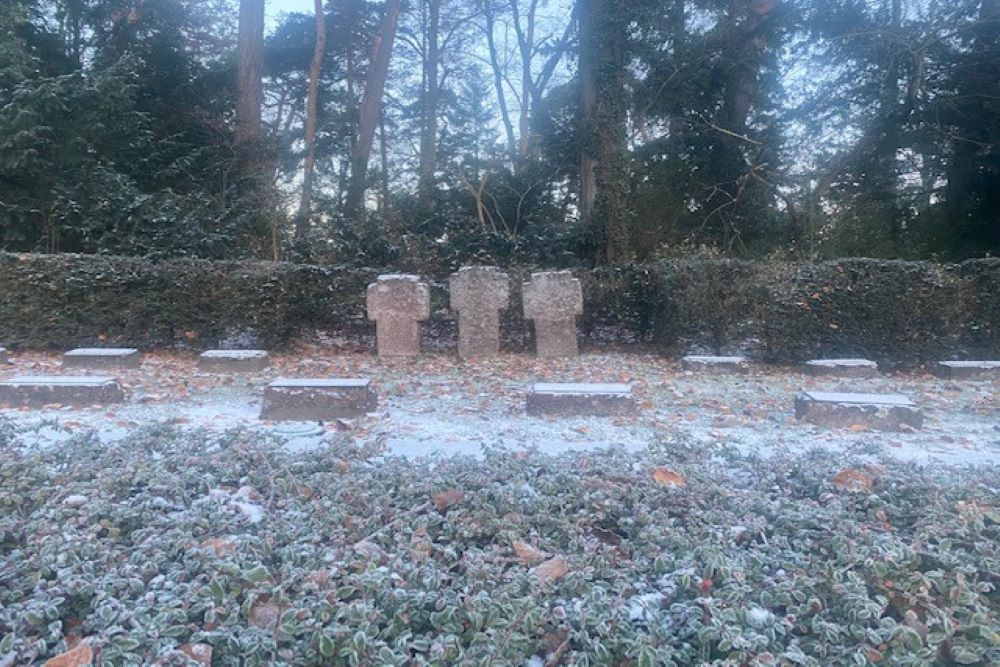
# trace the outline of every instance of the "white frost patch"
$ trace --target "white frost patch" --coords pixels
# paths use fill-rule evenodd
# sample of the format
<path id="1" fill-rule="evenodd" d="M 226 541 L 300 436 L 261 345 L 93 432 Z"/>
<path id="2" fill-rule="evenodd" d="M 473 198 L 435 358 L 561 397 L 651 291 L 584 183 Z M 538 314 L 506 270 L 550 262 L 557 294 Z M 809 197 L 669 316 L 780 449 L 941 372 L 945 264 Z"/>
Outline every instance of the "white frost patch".
<path id="1" fill-rule="evenodd" d="M 628 602 L 628 610 L 629 620 L 633 622 L 643 622 L 648 623 L 654 621 L 658 616 L 661 609 L 667 598 L 663 593 L 658 592 L 636 595 L 631 597 Z"/>
<path id="2" fill-rule="evenodd" d="M 246 517 L 249 522 L 253 524 L 259 523 L 264 518 L 264 509 L 260 506 L 253 503 L 233 500 L 230 504 Z"/>
<path id="3" fill-rule="evenodd" d="M 72 508 L 80 508 L 88 502 L 87 496 L 78 494 L 67 496 L 63 501 L 63 505 Z"/>
<path id="4" fill-rule="evenodd" d="M 774 615 L 769 611 L 758 607 L 754 607 L 746 611 L 746 618 L 748 623 L 752 626 L 758 628 L 763 628 L 772 624 L 774 620 Z"/>

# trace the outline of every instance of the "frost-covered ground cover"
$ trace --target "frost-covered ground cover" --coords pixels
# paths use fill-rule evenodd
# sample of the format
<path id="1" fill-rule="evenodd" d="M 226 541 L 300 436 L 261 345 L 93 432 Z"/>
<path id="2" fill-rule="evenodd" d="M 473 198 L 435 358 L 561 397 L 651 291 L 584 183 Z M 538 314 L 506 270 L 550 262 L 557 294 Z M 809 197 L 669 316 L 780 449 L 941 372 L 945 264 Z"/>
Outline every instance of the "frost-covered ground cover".
<path id="1" fill-rule="evenodd" d="M 32 664 L 70 650 L 65 664 L 179 664 L 248 665 L 690 665 L 998 664 L 1000 660 L 1000 575 L 1000 470 L 995 466 L 965 467 L 925 466 L 887 458 L 885 446 L 835 451 L 773 441 L 765 458 L 733 446 L 663 433 L 644 451 L 617 449 L 547 454 L 528 449 L 488 449 L 480 456 L 397 457 L 357 444 L 346 431 L 309 450 L 295 451 L 257 431 L 214 432 L 163 426 L 136 430 L 109 443 L 80 429 L 57 447 L 19 436 L 8 422 L 0 433 L 0 665 Z"/>
<path id="2" fill-rule="evenodd" d="M 385 363 L 367 354 L 311 346 L 275 358 L 275 369 L 232 377 L 198 373 L 194 355 L 148 354 L 141 369 L 117 372 L 130 395 L 127 404 L 72 410 L 53 405 L 39 411 L 0 411 L 0 666 L 31 664 L 70 651 L 59 667 L 93 659 L 108 664 L 397 664 L 586 665 L 755 664 L 995 664 L 999 661 L 1000 405 L 997 382 L 950 382 L 915 373 L 862 381 L 813 378 L 785 369 L 756 369 L 746 376 L 694 375 L 656 356 L 605 354 L 549 362 L 515 354 L 469 364 L 443 354 Z M 272 424 L 258 420 L 262 386 L 276 376 L 370 376 L 380 390 L 381 407 L 367 418 L 326 424 Z M 880 433 L 854 428 L 827 430 L 794 421 L 791 402 L 799 389 L 905 392 L 926 411 L 925 427 L 919 432 Z M 524 415 L 524 388 L 534 381 L 629 382 L 641 407 L 635 418 L 538 419 Z M 64 373 L 55 354 L 18 353 L 0 375 Z"/>

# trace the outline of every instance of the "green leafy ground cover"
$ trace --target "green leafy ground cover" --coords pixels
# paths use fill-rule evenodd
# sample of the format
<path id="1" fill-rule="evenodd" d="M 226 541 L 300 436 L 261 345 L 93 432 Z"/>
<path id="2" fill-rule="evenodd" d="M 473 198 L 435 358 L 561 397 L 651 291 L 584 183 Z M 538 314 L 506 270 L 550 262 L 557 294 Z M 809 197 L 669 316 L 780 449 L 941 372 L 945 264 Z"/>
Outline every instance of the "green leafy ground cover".
<path id="1" fill-rule="evenodd" d="M 999 664 L 1000 660 L 1000 512 L 1000 471 L 995 467 L 958 469 L 897 463 L 876 452 L 785 452 L 763 459 L 724 448 L 705 448 L 668 438 L 640 454 L 589 451 L 554 457 L 532 452 L 491 451 L 484 459 L 446 458 L 409 461 L 359 450 L 346 439 L 320 451 L 289 453 L 257 434 L 236 431 L 220 437 L 156 427 L 109 446 L 79 435 L 68 444 L 38 452 L 8 428 L 0 441 L 0 665 L 41 663 L 83 640 L 103 664 L 184 664 L 192 643 L 212 646 L 212 665 L 688 665 Z M 860 490 L 841 489 L 830 480 L 845 467 L 855 471 Z M 687 480 L 671 487 L 665 467 Z"/>

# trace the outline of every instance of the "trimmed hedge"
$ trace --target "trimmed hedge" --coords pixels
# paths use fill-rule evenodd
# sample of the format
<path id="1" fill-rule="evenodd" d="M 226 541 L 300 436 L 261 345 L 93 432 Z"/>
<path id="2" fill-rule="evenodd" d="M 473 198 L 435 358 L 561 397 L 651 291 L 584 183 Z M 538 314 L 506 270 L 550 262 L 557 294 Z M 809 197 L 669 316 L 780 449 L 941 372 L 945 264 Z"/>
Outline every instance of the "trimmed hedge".
<path id="1" fill-rule="evenodd" d="M 261 262 L 216 262 L 205 260 L 148 261 L 141 258 L 61 254 L 49 255 L 0 253 L 0 341 L 9 346 L 63 348 L 99 342 L 147 347 L 182 344 L 209 348 L 228 336 L 251 332 L 265 345 L 280 345 L 309 328 L 338 329 L 363 322 L 363 292 L 376 272 L 325 268 L 316 266 Z"/>
<path id="2" fill-rule="evenodd" d="M 619 268 L 576 271 L 584 284 L 585 310 L 580 327 L 585 347 L 630 346 L 676 354 L 693 351 L 725 353 L 742 352 L 771 362 L 794 362 L 817 356 L 866 356 L 884 363 L 912 364 L 944 358 L 1000 358 L 1000 259 L 989 258 L 953 265 L 851 258 L 817 264 L 764 263 L 727 260 L 677 260 Z M 16 347 L 67 347 L 97 343 L 141 346 L 183 345 L 211 348 L 232 335 L 250 332 L 264 345 L 279 347 L 312 330 L 336 331 L 356 340 L 367 340 L 374 326 L 364 318 L 364 289 L 378 271 L 262 262 L 214 262 L 202 260 L 149 261 L 139 258 L 69 255 L 0 255 L 0 344 Z M 454 316 L 448 309 L 447 276 L 431 278 L 433 315 L 424 332 L 427 349 L 451 349 L 456 335 Z M 502 322 L 505 349 L 516 351 L 530 349 L 530 326 L 521 318 L 520 290 L 516 288 Z M 529 270 L 520 268 L 509 271 L 515 286 L 527 279 Z"/>

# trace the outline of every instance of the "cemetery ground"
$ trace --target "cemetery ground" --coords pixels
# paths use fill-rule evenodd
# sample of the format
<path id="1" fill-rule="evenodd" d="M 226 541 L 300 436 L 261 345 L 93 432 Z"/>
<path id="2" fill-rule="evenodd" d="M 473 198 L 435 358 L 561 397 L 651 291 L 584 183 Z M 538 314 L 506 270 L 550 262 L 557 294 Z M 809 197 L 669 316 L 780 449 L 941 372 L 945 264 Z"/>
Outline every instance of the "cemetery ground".
<path id="1" fill-rule="evenodd" d="M 874 379 L 813 378 L 792 369 L 760 367 L 740 375 L 685 373 L 676 361 L 651 354 L 588 354 L 574 359 L 539 359 L 520 354 L 467 362 L 442 353 L 389 361 L 358 351 L 307 344 L 273 358 L 273 368 L 240 376 L 199 373 L 194 353 L 145 354 L 140 368 L 113 371 L 130 396 L 124 404 L 72 410 L 59 406 L 2 412 L 0 475 L 0 665 L 81 664 L 356 665 L 995 664 L 1000 660 L 1000 553 L 1000 402 L 997 381 L 950 381 L 919 373 L 888 374 Z M 379 408 L 367 417 L 321 424 L 272 424 L 258 420 L 262 387 L 275 377 L 370 377 L 379 390 Z M 924 409 L 924 428 L 899 432 L 821 428 L 795 421 L 792 399 L 801 390 L 903 392 Z M 635 416 L 542 418 L 524 415 L 524 391 L 536 380 L 631 383 L 639 408 Z M 15 353 L 0 377 L 62 373 L 57 354 Z"/>

